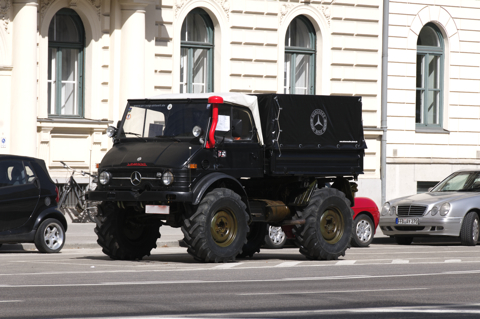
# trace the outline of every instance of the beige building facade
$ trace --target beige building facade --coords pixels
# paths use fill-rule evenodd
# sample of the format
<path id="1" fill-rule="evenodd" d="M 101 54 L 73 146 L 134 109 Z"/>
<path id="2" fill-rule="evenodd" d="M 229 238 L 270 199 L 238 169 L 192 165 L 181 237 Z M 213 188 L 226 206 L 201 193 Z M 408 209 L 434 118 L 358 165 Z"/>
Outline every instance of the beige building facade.
<path id="1" fill-rule="evenodd" d="M 386 195 L 387 200 L 424 191 L 453 172 L 460 169 L 480 169 L 480 2 L 471 0 L 453 1 L 442 0 L 428 1 L 410 1 L 396 0 L 389 3 L 388 98 L 388 126 L 386 160 L 387 164 L 386 177 L 387 184 Z"/>
<path id="2" fill-rule="evenodd" d="M 77 169 L 92 171 L 111 145 L 105 133 L 108 125 L 115 125 L 122 115 L 128 98 L 141 98 L 164 93 L 197 92 L 283 93 L 363 96 L 363 120 L 368 148 L 365 157 L 365 173 L 359 180 L 359 196 L 369 196 L 381 205 L 380 154 L 382 133 L 381 124 L 381 93 L 383 2 L 375 0 L 324 0 L 302 1 L 230 0 L 0 0 L 0 154 L 21 154 L 39 157 L 45 160 L 53 178 L 63 183 L 68 175 L 59 162 L 64 162 Z"/>

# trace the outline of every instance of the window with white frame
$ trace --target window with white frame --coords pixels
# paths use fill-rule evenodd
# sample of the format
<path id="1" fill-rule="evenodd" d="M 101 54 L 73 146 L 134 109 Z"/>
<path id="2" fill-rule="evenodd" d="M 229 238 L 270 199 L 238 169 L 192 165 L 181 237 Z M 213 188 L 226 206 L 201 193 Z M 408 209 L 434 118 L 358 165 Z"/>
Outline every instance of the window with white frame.
<path id="1" fill-rule="evenodd" d="M 201 93 L 212 92 L 213 88 L 213 68 L 212 64 L 213 58 L 213 24 L 207 13 L 201 9 L 194 9 L 188 14 L 183 23 L 181 33 L 181 50 L 180 73 L 180 93 Z"/>
<path id="2" fill-rule="evenodd" d="M 83 116 L 83 68 L 85 41 L 85 34 L 83 25 L 79 16 L 74 10 L 68 9 L 61 9 L 53 18 L 49 26 L 48 39 L 49 43 L 48 56 L 49 61 L 48 68 L 48 104 L 49 116 L 70 116 L 79 117 Z"/>
<path id="3" fill-rule="evenodd" d="M 305 16 L 297 16 L 290 24 L 287 30 L 285 38 L 285 50 L 284 73 L 284 94 L 315 94 L 315 66 L 316 42 L 315 31 L 310 21 Z"/>
<path id="4" fill-rule="evenodd" d="M 417 128 L 440 128 L 442 125 L 443 109 L 443 83 L 444 61 L 444 44 L 442 35 L 439 29 L 433 23 L 428 23 L 422 28 L 417 41 L 416 87 L 416 122 Z"/>

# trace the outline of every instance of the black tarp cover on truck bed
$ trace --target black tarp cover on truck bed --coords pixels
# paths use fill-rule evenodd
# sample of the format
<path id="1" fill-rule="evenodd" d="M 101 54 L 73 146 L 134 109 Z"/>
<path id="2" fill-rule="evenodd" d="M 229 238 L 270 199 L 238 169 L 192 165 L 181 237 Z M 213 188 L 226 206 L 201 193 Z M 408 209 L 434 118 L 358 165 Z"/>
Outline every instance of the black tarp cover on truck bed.
<path id="1" fill-rule="evenodd" d="M 267 148 L 282 149 L 326 149 L 361 150 L 367 148 L 364 138 L 362 119 L 362 103 L 360 97 L 338 96 L 267 94 L 258 94 L 257 96 L 264 141 Z M 278 124 L 276 119 L 279 116 Z M 277 134 L 281 129 L 280 135 Z M 279 113 L 279 105 L 281 109 Z"/>

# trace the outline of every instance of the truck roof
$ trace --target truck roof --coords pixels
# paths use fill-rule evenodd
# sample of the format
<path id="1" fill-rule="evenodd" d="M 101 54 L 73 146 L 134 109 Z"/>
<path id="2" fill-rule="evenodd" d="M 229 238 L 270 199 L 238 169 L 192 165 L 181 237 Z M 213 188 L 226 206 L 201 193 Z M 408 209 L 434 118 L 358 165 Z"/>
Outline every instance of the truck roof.
<path id="1" fill-rule="evenodd" d="M 152 96 L 146 99 L 153 100 L 173 100 L 196 99 L 207 99 L 213 96 L 218 96 L 223 99 L 224 103 L 237 105 L 249 108 L 251 111 L 253 116 L 259 139 L 260 144 L 263 145 L 263 141 L 262 126 L 261 124 L 258 106 L 257 97 L 255 96 L 240 93 L 228 92 L 221 92 L 219 93 L 189 93 L 169 94 L 165 94 Z"/>

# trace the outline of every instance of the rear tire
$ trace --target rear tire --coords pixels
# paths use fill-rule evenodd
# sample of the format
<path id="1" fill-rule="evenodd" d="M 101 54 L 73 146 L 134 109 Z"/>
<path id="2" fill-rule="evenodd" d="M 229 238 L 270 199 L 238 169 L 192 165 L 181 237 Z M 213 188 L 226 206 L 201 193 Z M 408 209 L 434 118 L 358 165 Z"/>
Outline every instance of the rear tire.
<path id="1" fill-rule="evenodd" d="M 63 247 L 65 243 L 65 231 L 63 225 L 56 219 L 52 218 L 48 218 L 41 223 L 37 230 L 35 234 L 34 242 L 36 247 L 40 252 L 45 253 L 58 253 Z"/>
<path id="2" fill-rule="evenodd" d="M 474 246 L 477 244 L 479 236 L 479 218 L 477 212 L 470 212 L 465 215 L 462 225 L 460 233 L 460 237 L 462 245 L 469 246 Z"/>
<path id="3" fill-rule="evenodd" d="M 246 212 L 246 206 L 239 195 L 229 189 L 223 188 L 217 188 L 206 194 L 191 216 L 185 216 L 184 222 L 182 226 L 182 231 L 184 234 L 184 241 L 188 248 L 188 253 L 193 256 L 196 260 L 206 262 L 223 262 L 234 261 L 236 256 L 241 253 L 243 247 L 247 242 L 247 234 L 249 231 L 248 220 L 248 216 Z"/>
<path id="4" fill-rule="evenodd" d="M 394 237 L 397 244 L 402 245 L 410 245 L 413 241 L 413 237 L 402 237 L 396 236 Z"/>
<path id="5" fill-rule="evenodd" d="M 297 211 L 297 219 L 305 219 L 305 225 L 295 225 L 294 232 L 296 241 L 300 248 L 300 252 L 309 259 L 334 260 L 340 256 L 344 256 L 346 251 L 350 246 L 351 234 L 352 236 L 353 211 L 350 207 L 350 202 L 341 191 L 333 188 L 324 188 L 315 190 L 307 207 L 302 211 Z"/>
<path id="6" fill-rule="evenodd" d="M 373 240 L 374 234 L 374 230 L 375 226 L 372 220 L 369 216 L 361 214 L 363 215 L 357 215 L 353 223 L 352 236 L 351 245 L 357 247 L 368 247 Z"/>
<path id="7" fill-rule="evenodd" d="M 96 220 L 95 232 L 98 236 L 97 243 L 102 247 L 102 251 L 111 258 L 117 260 L 140 260 L 145 256 L 149 256 L 152 249 L 157 247 L 156 243 L 161 234 L 159 232 L 160 222 L 154 223 L 143 224 L 136 222 L 135 216 L 142 213 L 136 212 L 133 208 L 125 209 L 121 209 L 111 202 L 104 202 L 98 206 L 98 214 Z"/>

